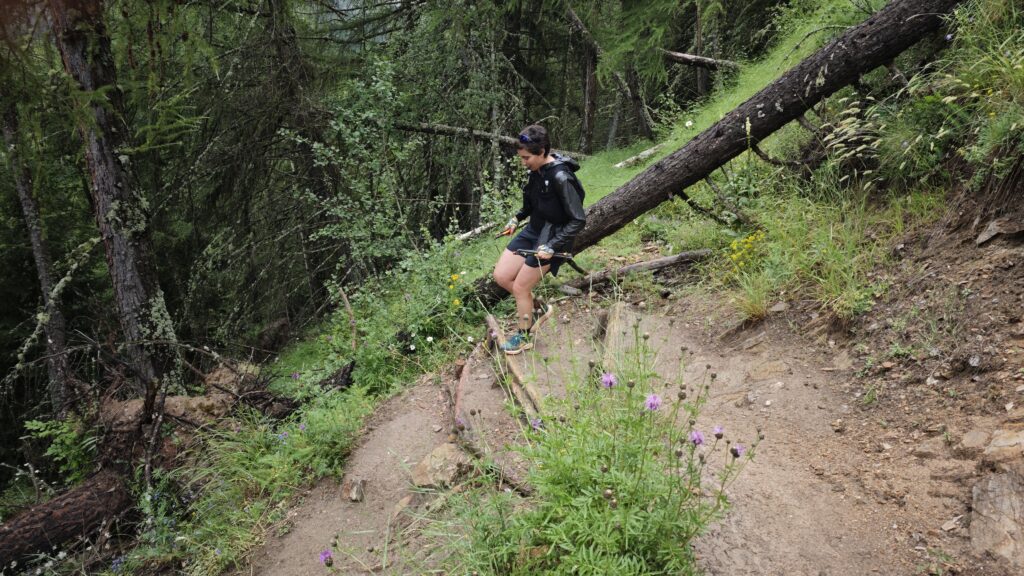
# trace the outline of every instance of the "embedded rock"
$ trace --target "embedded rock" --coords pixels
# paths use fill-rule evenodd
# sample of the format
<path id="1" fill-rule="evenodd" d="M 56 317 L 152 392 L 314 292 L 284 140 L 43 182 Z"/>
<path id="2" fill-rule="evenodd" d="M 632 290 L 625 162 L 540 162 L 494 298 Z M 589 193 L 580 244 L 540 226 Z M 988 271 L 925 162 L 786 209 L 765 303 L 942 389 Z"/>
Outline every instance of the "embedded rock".
<path id="1" fill-rule="evenodd" d="M 1017 567 L 1024 568 L 1024 478 L 1019 471 L 1009 471 L 990 475 L 976 485 L 973 490 L 973 508 L 970 533 L 972 547 L 980 554 L 989 552 L 1004 557 Z"/>
<path id="2" fill-rule="evenodd" d="M 990 433 L 986 430 L 976 428 L 964 434 L 957 446 L 957 454 L 963 458 L 972 458 L 982 453 L 988 444 Z"/>
<path id="3" fill-rule="evenodd" d="M 458 446 L 450 442 L 438 446 L 415 467 L 412 472 L 412 481 L 416 486 L 426 488 L 443 488 L 453 485 L 457 479 L 469 471 L 472 466 L 470 459 Z"/>
<path id="4" fill-rule="evenodd" d="M 1002 429 L 996 431 L 983 454 L 983 462 L 1004 469 L 1009 465 L 1020 462 L 1024 459 L 1024 429 Z"/>

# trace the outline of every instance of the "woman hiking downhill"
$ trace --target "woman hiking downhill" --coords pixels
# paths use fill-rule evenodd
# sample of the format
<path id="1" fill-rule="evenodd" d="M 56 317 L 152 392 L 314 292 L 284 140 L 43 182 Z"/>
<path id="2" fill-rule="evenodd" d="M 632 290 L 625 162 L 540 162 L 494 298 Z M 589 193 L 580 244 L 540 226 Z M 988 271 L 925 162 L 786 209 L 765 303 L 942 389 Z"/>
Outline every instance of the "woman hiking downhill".
<path id="1" fill-rule="evenodd" d="M 529 217 L 529 223 L 508 245 L 495 266 L 494 277 L 499 285 L 513 294 L 516 301 L 518 331 L 501 347 L 508 354 L 517 354 L 532 347 L 531 330 L 535 330 L 554 313 L 554 306 L 535 301 L 532 291 L 547 271 L 556 276 L 564 258 L 553 256 L 557 252 L 571 252 L 574 238 L 585 227 L 586 215 L 582 205 L 584 191 L 574 173 L 580 165 L 570 158 L 551 153 L 550 140 L 546 129 L 538 125 L 529 125 L 518 135 L 517 154 L 530 174 L 523 191 L 523 207 L 509 220 L 501 235 L 512 235 L 522 220 Z M 536 250 L 536 255 L 521 256 L 516 250 Z"/>

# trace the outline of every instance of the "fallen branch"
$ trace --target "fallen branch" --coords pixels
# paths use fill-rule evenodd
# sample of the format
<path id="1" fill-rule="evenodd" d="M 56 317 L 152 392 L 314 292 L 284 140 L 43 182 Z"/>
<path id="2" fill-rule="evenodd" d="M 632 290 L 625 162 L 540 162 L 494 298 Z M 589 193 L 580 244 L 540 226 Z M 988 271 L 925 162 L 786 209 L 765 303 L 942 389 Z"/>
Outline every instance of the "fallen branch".
<path id="1" fill-rule="evenodd" d="M 749 227 L 754 226 L 754 221 L 741 210 L 732 200 L 728 199 L 709 176 L 704 178 L 704 180 L 714 193 L 717 200 L 731 212 L 742 225 Z"/>
<path id="2" fill-rule="evenodd" d="M 420 123 L 416 124 L 396 123 L 392 126 L 400 130 L 437 135 L 463 137 L 486 142 L 497 142 L 511 148 L 515 148 L 518 144 L 518 140 L 512 137 L 473 129 L 439 124 Z M 552 149 L 552 152 L 577 158 L 585 158 L 588 156 L 579 152 L 556 149 Z"/>
<path id="3" fill-rule="evenodd" d="M 808 168 L 820 161 L 826 156 L 826 151 L 814 156 L 808 157 L 801 160 L 783 160 L 777 159 L 769 155 L 760 148 L 757 144 L 753 144 L 750 149 L 759 157 L 766 162 L 770 164 L 783 167 L 802 168 Z"/>
<path id="4" fill-rule="evenodd" d="M 486 223 L 488 224 L 483 224 L 473 229 L 456 236 L 456 241 L 464 241 L 475 237 L 497 226 L 497 223 Z"/>
<path id="5" fill-rule="evenodd" d="M 711 255 L 711 250 L 707 249 L 696 250 L 684 252 L 674 255 L 653 260 L 636 263 L 612 270 L 605 270 L 568 282 L 564 285 L 580 290 L 588 291 L 608 281 L 624 277 L 637 272 L 656 271 L 675 266 L 696 262 L 706 258 Z"/>
<path id="6" fill-rule="evenodd" d="M 739 68 L 739 64 L 735 61 L 715 59 L 707 57 L 671 51 L 662 49 L 666 59 L 673 62 L 683 64 L 690 66 L 703 68 L 711 70 L 718 70 L 722 68 L 726 68 L 735 69 Z"/>
<path id="7" fill-rule="evenodd" d="M 625 168 L 637 165 L 653 156 L 663 148 L 664 144 L 658 144 L 638 154 L 620 162 L 614 165 L 615 168 Z"/>
<path id="8" fill-rule="evenodd" d="M 726 227 L 730 227 L 732 224 L 710 210 L 696 203 L 685 191 L 681 191 L 679 195 L 690 208 L 696 212 Z"/>

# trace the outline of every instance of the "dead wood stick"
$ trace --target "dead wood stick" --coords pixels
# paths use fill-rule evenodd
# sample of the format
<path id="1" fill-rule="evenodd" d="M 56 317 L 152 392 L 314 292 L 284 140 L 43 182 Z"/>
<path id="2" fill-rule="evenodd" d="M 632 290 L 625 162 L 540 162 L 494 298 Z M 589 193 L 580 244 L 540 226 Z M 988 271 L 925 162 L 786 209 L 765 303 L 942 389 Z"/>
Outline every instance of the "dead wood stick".
<path id="1" fill-rule="evenodd" d="M 729 60 L 715 59 L 703 56 L 696 55 L 677 52 L 661 49 L 667 60 L 685 65 L 713 70 L 718 70 L 722 68 L 730 68 L 734 69 L 739 68 L 739 64 Z"/>
<path id="2" fill-rule="evenodd" d="M 614 278 L 620 278 L 632 273 L 647 271 L 655 271 L 678 265 L 692 263 L 708 257 L 711 253 L 711 249 L 701 249 L 681 253 L 674 255 L 657 259 L 633 264 L 614 270 L 605 270 L 591 274 L 585 277 L 574 280 L 565 284 L 578 289 L 585 290 Z"/>

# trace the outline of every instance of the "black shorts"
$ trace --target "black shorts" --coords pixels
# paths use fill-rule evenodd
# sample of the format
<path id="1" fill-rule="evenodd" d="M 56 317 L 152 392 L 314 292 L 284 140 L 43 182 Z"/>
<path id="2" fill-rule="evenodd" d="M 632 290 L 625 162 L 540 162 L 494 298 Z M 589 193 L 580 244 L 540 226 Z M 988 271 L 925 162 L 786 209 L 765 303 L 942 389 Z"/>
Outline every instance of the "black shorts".
<path id="1" fill-rule="evenodd" d="M 517 250 L 537 250 L 539 234 L 527 226 L 512 239 L 506 248 L 514 253 Z M 557 276 L 558 270 L 566 258 L 558 257 L 554 257 L 549 260 L 543 262 L 544 266 L 550 264 L 549 272 L 554 276 Z M 530 267 L 537 268 L 541 266 L 541 262 L 533 254 L 526 257 L 525 264 Z"/>

